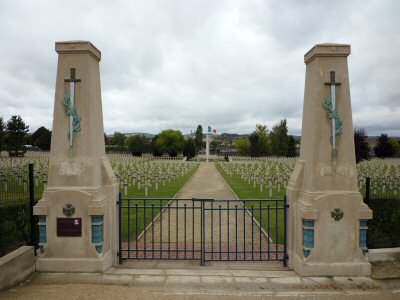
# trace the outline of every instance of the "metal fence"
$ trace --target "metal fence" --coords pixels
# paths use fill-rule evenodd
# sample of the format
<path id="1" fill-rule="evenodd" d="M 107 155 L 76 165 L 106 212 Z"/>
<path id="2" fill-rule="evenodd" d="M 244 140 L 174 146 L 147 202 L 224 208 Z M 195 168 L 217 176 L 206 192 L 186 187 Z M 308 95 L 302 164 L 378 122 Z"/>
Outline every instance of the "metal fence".
<path id="1" fill-rule="evenodd" d="M 33 215 L 33 207 L 35 204 L 34 171 L 33 164 L 29 164 L 26 169 L 26 173 L 20 174 L 0 174 L 0 256 L 5 254 L 23 245 L 35 245 L 36 241 L 37 231 L 36 221 Z"/>
<path id="2" fill-rule="evenodd" d="M 364 198 L 367 202 L 372 199 L 395 199 L 400 200 L 400 192 L 397 184 L 393 183 L 393 181 L 385 178 L 375 179 L 366 176 L 365 181 L 365 189 L 362 189 L 361 192 Z"/>
<path id="3" fill-rule="evenodd" d="M 198 260 L 203 265 L 207 261 L 282 261 L 285 265 L 287 260 L 286 249 L 286 222 L 287 206 L 286 199 L 252 199 L 242 200 L 230 199 L 226 200 L 204 199 L 133 198 L 122 198 L 120 193 L 119 204 L 119 255 L 120 263 L 127 259 L 182 260 Z"/>

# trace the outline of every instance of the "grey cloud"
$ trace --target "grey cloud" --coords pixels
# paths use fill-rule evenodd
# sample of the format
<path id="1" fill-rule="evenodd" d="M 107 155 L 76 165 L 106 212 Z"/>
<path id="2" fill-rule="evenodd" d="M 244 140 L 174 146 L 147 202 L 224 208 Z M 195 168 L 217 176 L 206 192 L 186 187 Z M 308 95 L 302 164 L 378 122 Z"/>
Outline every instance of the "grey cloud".
<path id="1" fill-rule="evenodd" d="M 372 134 L 385 130 L 395 135 L 400 135 L 396 112 L 400 110 L 399 94 L 400 62 L 398 51 L 400 47 L 400 22 L 397 16 L 400 6 L 397 1 L 267 1 L 213 1 L 209 0 L 167 1 L 89 1 L 72 0 L 67 3 L 52 1 L 8 1 L 0 2 L 0 40 L 5 41 L 0 48 L 0 114 L 7 118 L 13 114 L 20 114 L 35 129 L 41 126 L 51 127 L 57 57 L 53 47 L 56 40 L 85 39 L 92 41 L 102 52 L 101 71 L 104 122 L 106 131 L 141 131 L 155 133 L 167 128 L 175 128 L 187 132 L 198 124 L 215 126 L 219 131 L 246 133 L 252 131 L 257 123 L 265 123 L 270 127 L 281 118 L 287 117 L 290 133 L 300 134 L 305 70 L 303 55 L 317 42 L 343 42 L 352 44 L 352 54 L 349 58 L 350 77 L 354 124 L 366 128 Z"/>

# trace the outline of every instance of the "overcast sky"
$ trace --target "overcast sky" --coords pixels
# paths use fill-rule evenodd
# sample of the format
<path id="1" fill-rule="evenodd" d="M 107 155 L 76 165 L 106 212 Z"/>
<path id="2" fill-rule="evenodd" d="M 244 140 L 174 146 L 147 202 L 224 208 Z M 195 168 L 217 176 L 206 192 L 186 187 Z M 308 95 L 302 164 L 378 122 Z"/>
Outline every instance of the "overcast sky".
<path id="1" fill-rule="evenodd" d="M 89 40 L 102 52 L 101 73 L 104 124 L 107 134 L 115 131 L 156 133 L 167 128 L 179 129 L 184 133 L 195 130 L 198 124 L 214 126 L 220 133 L 250 133 L 258 122 L 270 127 L 280 119 L 287 118 L 290 133 L 300 135 L 305 72 L 303 55 L 316 43 L 332 42 L 352 44 L 352 53 L 349 59 L 350 81 L 354 126 L 366 128 L 369 136 L 384 132 L 400 137 L 400 0 L 357 1 L 290 1 L 246 0 L 240 1 L 198 0 L 164 1 L 116 0 L 110 1 L 0 0 L 0 116 L 6 119 L 15 114 L 20 114 L 33 131 L 42 125 L 51 129 L 57 61 L 54 42 L 68 40 Z"/>

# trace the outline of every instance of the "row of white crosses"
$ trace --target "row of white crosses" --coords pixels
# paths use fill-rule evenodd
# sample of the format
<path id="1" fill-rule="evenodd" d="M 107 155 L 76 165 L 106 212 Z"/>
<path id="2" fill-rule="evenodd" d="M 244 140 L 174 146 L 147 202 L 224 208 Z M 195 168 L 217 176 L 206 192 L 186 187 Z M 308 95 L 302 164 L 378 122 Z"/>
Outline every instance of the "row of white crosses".
<path id="1" fill-rule="evenodd" d="M 387 195 L 385 194 L 396 196 L 399 194 L 400 182 L 400 159 L 373 159 L 369 161 L 363 161 L 357 165 L 357 169 L 358 185 L 360 191 L 365 187 L 367 177 L 371 178 L 370 185 L 370 191 L 372 195 Z"/>
<path id="2" fill-rule="evenodd" d="M 232 157 L 233 162 L 219 163 L 225 173 L 230 176 L 234 175 L 238 176 L 244 181 L 251 185 L 254 189 L 259 188 L 261 193 L 265 189 L 267 190 L 266 197 L 272 198 L 274 190 L 279 193 L 282 188 L 286 188 L 287 183 L 293 170 L 296 160 L 295 158 L 290 158 L 264 157 L 260 158 L 240 157 Z M 367 177 L 371 177 L 371 195 L 383 195 L 387 193 L 396 197 L 400 192 L 400 158 L 393 159 L 373 159 L 357 164 L 357 170 L 358 186 L 360 191 L 364 189 Z"/>
<path id="3" fill-rule="evenodd" d="M 41 189 L 45 187 L 47 183 L 47 179 L 48 157 L 40 155 L 36 156 L 28 155 L 22 158 L 2 158 L 0 161 L 0 191 L 7 193 L 11 184 L 13 184 L 14 192 L 16 191 L 15 188 L 26 193 L 28 190 L 29 179 L 28 166 L 32 162 L 34 165 L 34 184 L 36 188 Z"/>
<path id="4" fill-rule="evenodd" d="M 194 162 L 188 162 L 181 160 L 157 160 L 144 158 L 142 159 L 133 157 L 121 156 L 122 157 L 113 156 L 110 161 L 120 185 L 120 189 L 126 197 L 130 188 L 139 191 L 144 190 L 144 196 L 149 196 L 149 190 L 154 186 L 154 191 L 158 193 L 159 185 L 164 186 L 179 178 L 184 176 L 199 164 Z"/>
<path id="5" fill-rule="evenodd" d="M 126 155 L 110 154 L 108 157 L 119 181 L 121 185 L 121 191 L 127 194 L 129 186 L 133 185 L 137 190 L 144 190 L 147 195 L 150 188 L 154 185 L 157 192 L 160 185 L 165 185 L 176 179 L 180 176 L 183 176 L 192 170 L 198 163 L 185 162 L 181 159 L 160 159 L 152 157 L 136 158 L 131 155 Z M 28 184 L 29 178 L 28 167 L 29 163 L 34 163 L 34 176 L 35 194 L 39 197 L 47 185 L 49 154 L 48 152 L 27 152 L 24 158 L 0 158 L 0 192 L 6 193 L 10 192 L 10 184 L 18 184 L 18 190 L 27 192 L 29 188 Z"/>
<path id="6" fill-rule="evenodd" d="M 286 189 L 287 184 L 294 167 L 296 160 L 292 158 L 263 158 L 261 159 L 254 159 L 241 161 L 235 160 L 232 162 L 222 162 L 220 165 L 224 172 L 231 177 L 233 176 L 238 176 L 245 182 L 255 189 L 259 189 L 260 193 L 266 192 L 266 197 L 271 198 L 275 196 L 274 192 L 280 194 L 282 190 Z"/>

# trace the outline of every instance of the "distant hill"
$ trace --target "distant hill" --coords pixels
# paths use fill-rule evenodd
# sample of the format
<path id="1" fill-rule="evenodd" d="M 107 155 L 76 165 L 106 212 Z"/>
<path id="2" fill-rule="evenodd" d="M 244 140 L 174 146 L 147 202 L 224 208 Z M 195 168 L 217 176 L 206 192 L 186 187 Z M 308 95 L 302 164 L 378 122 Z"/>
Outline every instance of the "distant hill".
<path id="1" fill-rule="evenodd" d="M 244 134 L 228 133 L 223 133 L 218 135 L 220 136 L 218 137 L 231 139 L 235 138 L 249 136 L 249 134 Z"/>
<path id="2" fill-rule="evenodd" d="M 138 132 L 130 132 L 132 133 L 126 132 L 121 132 L 128 137 L 137 135 L 141 135 L 146 137 L 147 138 L 152 138 L 156 135 L 154 134 Z M 105 136 L 112 138 L 114 134 L 108 134 Z"/>

